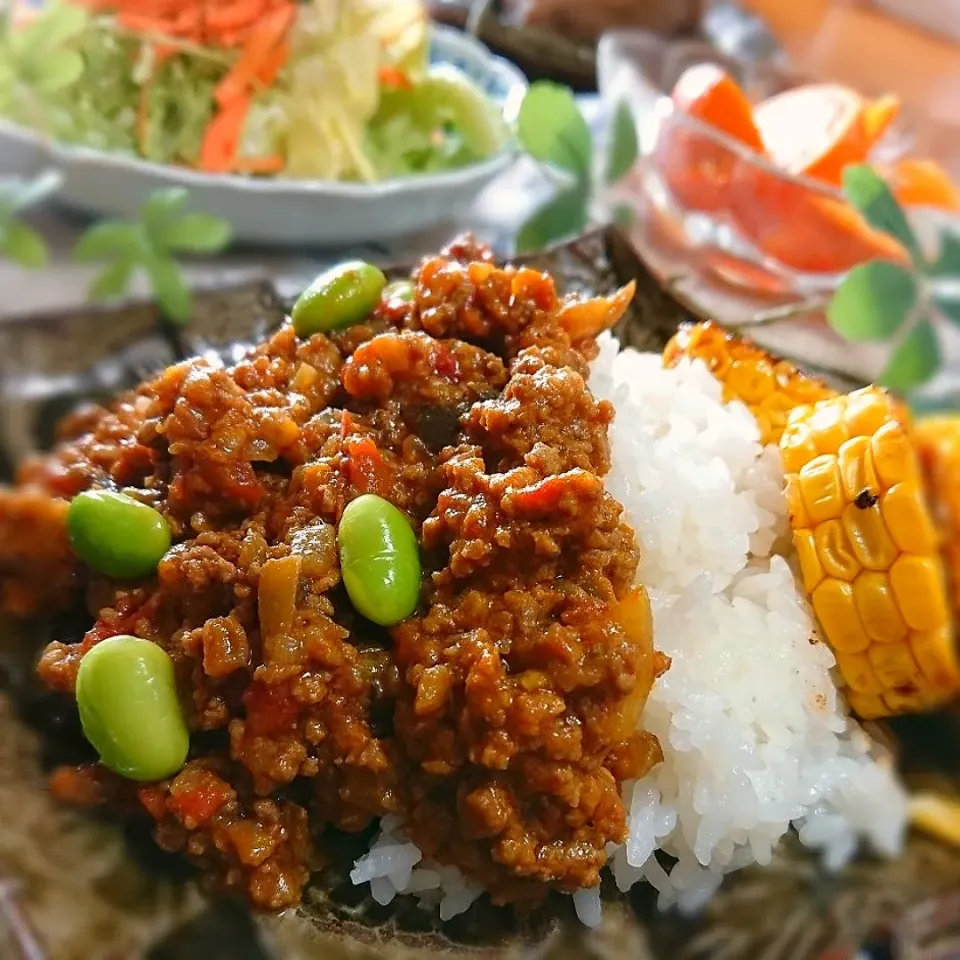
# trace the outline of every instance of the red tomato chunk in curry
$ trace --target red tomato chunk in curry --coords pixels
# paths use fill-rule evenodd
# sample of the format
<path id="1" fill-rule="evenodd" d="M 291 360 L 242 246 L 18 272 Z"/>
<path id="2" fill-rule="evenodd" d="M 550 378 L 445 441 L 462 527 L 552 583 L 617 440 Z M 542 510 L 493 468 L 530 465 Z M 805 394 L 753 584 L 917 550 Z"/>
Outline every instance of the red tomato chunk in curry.
<path id="1" fill-rule="evenodd" d="M 487 251 L 462 243 L 420 265 L 411 302 L 384 301 L 359 326 L 299 340 L 289 323 L 232 368 L 197 359 L 181 363 L 105 408 L 69 420 L 54 453 L 22 466 L 16 487 L 0 492 L 0 604 L 19 617 L 84 601 L 95 620 L 81 643 L 50 643 L 38 666 L 44 684 L 71 696 L 84 654 L 106 638 L 127 633 L 159 644 L 171 659 L 193 747 L 186 765 L 170 779 L 146 784 L 126 780 L 97 765 L 57 770 L 53 790 L 66 801 L 152 817 L 159 846 L 183 853 L 219 885 L 242 890 L 259 909 L 295 905 L 317 858 L 315 843 L 325 827 L 357 832 L 385 813 L 398 813 L 425 856 L 458 867 L 489 890 L 495 901 L 533 907 L 550 888 L 566 891 L 597 884 L 608 844 L 626 839 L 621 782 L 642 776 L 662 757 L 656 740 L 637 726 L 648 691 L 668 662 L 653 649 L 647 596 L 633 585 L 640 552 L 620 506 L 604 489 L 612 406 L 594 399 L 585 383 L 596 335 L 622 314 L 631 292 L 586 302 L 560 301 L 550 277 L 530 269 L 495 268 Z M 414 524 L 423 564 L 421 599 L 414 614 L 388 630 L 357 615 L 341 583 L 336 530 L 347 503 L 368 492 L 391 502 Z M 64 524 L 68 500 L 91 487 L 121 490 L 154 507 L 168 523 L 174 540 L 149 580 L 122 583 L 95 573 L 73 557 Z"/>

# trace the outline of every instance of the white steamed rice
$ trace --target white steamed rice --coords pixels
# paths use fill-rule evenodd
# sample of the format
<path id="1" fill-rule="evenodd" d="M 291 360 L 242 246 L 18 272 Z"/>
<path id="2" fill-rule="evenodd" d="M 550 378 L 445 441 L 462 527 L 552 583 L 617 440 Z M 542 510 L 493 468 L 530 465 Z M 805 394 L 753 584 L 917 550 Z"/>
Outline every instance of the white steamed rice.
<path id="1" fill-rule="evenodd" d="M 613 462 L 607 488 L 622 504 L 644 550 L 637 578 L 651 593 L 657 647 L 672 658 L 671 668 L 656 683 L 640 723 L 659 737 L 665 759 L 643 780 L 625 784 L 630 836 L 623 846 L 610 845 L 613 876 L 622 891 L 644 879 L 660 891 L 660 904 L 693 911 L 706 903 L 727 873 L 753 863 L 768 864 L 778 842 L 793 825 L 804 844 L 821 852 L 828 868 L 840 868 L 865 838 L 877 852 L 893 856 L 900 849 L 906 824 L 906 798 L 887 759 L 849 716 L 835 683 L 833 654 L 821 640 L 790 563 L 782 467 L 776 447 L 760 447 L 758 425 L 740 402 L 723 403 L 721 386 L 699 361 L 664 370 L 659 355 L 622 351 L 608 335 L 592 368 L 590 388 L 616 405 L 617 417 L 611 431 Z M 399 820 L 387 817 L 369 853 L 358 861 L 351 876 L 354 883 L 370 882 L 373 898 L 386 904 L 398 893 L 412 893 L 446 919 L 466 910 L 482 891 L 453 868 L 422 862 L 419 849 L 404 836 Z M 579 891 L 573 898 L 579 917 L 592 927 L 601 920 L 598 890 Z M 669 869 L 653 854 L 658 849 L 677 860 Z"/>

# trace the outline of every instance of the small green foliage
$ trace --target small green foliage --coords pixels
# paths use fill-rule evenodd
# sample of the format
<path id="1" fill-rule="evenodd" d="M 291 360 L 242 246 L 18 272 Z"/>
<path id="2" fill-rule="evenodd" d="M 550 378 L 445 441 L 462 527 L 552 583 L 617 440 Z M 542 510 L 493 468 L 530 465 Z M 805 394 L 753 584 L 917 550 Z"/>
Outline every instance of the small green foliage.
<path id="1" fill-rule="evenodd" d="M 535 211 L 521 227 L 516 238 L 516 250 L 526 252 L 544 247 L 582 231 L 589 223 L 591 203 L 597 185 L 594 169 L 594 146 L 590 128 L 582 114 L 572 90 L 545 80 L 531 85 L 520 108 L 517 124 L 517 140 L 532 159 L 567 174 L 568 181 L 549 202 Z M 631 112 L 624 103 L 615 110 L 608 150 L 602 170 L 603 186 L 615 185 L 633 166 L 639 153 L 638 138 Z"/>
<path id="2" fill-rule="evenodd" d="M 850 165 L 844 170 L 843 179 L 844 192 L 851 205 L 860 212 L 870 225 L 892 237 L 906 249 L 915 265 L 919 267 L 925 262 L 918 240 L 902 208 L 888 185 L 868 164 Z"/>
<path id="3" fill-rule="evenodd" d="M 48 171 L 35 178 L 27 180 L 13 178 L 0 182 L 0 254 L 27 268 L 38 268 L 46 265 L 49 258 L 48 248 L 42 236 L 34 229 L 18 220 L 19 215 L 48 196 L 58 185 L 61 179 L 57 173 Z"/>
<path id="4" fill-rule="evenodd" d="M 943 295 L 933 295 L 931 299 L 937 310 L 949 321 L 956 326 L 960 326 L 960 289 L 958 289 L 958 293 L 956 297 Z"/>
<path id="5" fill-rule="evenodd" d="M 93 225 L 80 237 L 73 251 L 74 258 L 82 262 L 106 261 L 106 266 L 94 279 L 88 291 L 92 299 L 118 298 L 126 293 L 134 277 L 141 272 L 147 276 L 154 298 L 166 317 L 177 325 L 188 322 L 192 313 L 192 297 L 190 289 L 175 259 L 177 253 L 215 253 L 228 246 L 231 236 L 229 224 L 211 215 L 186 211 L 190 196 L 182 187 L 157 191 L 145 202 L 137 222 L 106 221 Z"/>
<path id="6" fill-rule="evenodd" d="M 936 258 L 930 267 L 930 276 L 935 277 L 947 277 L 960 278 L 960 235 L 946 232 L 941 235 L 940 249 Z"/>
<path id="7" fill-rule="evenodd" d="M 185 210 L 189 200 L 189 193 L 184 187 L 175 187 L 156 191 L 148 199 L 141 209 L 141 222 L 152 243 L 163 244 L 164 233 L 179 217 Z"/>
<path id="8" fill-rule="evenodd" d="M 135 249 L 140 242 L 141 238 L 137 225 L 124 223 L 117 221 L 103 221 L 93 225 L 84 232 L 78 240 L 73 249 L 73 258 L 80 262 L 90 262 L 114 258 L 120 259 L 134 254 Z"/>
<path id="9" fill-rule="evenodd" d="M 208 214 L 198 213 L 187 213 L 166 227 L 163 237 L 166 248 L 172 252 L 196 254 L 210 254 L 218 252 L 229 244 L 231 237 L 230 228 L 227 222 Z"/>
<path id="10" fill-rule="evenodd" d="M 609 151 L 607 159 L 606 182 L 609 185 L 617 184 L 633 167 L 639 154 L 639 144 L 636 128 L 630 108 L 626 103 L 622 102 L 617 105 L 614 115 Z"/>
<path id="11" fill-rule="evenodd" d="M 223 250 L 232 239 L 229 223 L 205 213 L 186 211 L 190 195 L 180 187 L 155 192 L 143 206 L 138 220 L 133 222 L 105 221 L 94 224 L 81 235 L 73 249 L 73 258 L 80 263 L 105 263 L 88 287 L 91 299 L 114 299 L 126 294 L 135 276 L 142 272 L 148 277 L 154 298 L 166 317 L 174 323 L 186 323 L 192 314 L 192 295 L 176 260 L 177 254 L 211 254 Z M 27 267 L 38 268 L 49 262 L 47 246 L 39 232 L 15 219 L 19 213 L 47 196 L 59 185 L 60 177 L 55 173 L 44 173 L 31 181 L 15 180 L 0 181 L 0 254 Z"/>
<path id="12" fill-rule="evenodd" d="M 562 239 L 576 235 L 585 229 L 587 221 L 588 199 L 588 191 L 585 185 L 579 183 L 561 191 L 545 205 L 536 210 L 520 229 L 516 238 L 516 248 L 519 253 L 536 251 Z"/>
<path id="13" fill-rule="evenodd" d="M 520 107 L 517 123 L 517 136 L 522 147 L 534 159 L 565 171 L 581 181 L 588 180 L 591 175 L 593 152 L 591 132 L 570 89 L 548 81 L 539 81 L 531 85 Z"/>
<path id="14" fill-rule="evenodd" d="M 894 352 L 879 380 L 880 384 L 896 391 L 905 392 L 930 379 L 939 367 L 941 362 L 941 352 L 936 332 L 929 319 L 921 319 L 911 330 L 907 336 Z"/>
<path id="15" fill-rule="evenodd" d="M 840 284 L 827 309 L 827 318 L 833 329 L 852 342 L 885 340 L 894 334 L 905 321 L 917 300 L 917 283 L 912 273 L 900 265 L 886 261 L 877 260 L 858 265 L 851 269 Z"/>
<path id="16" fill-rule="evenodd" d="M 95 300 L 108 299 L 114 299 L 123 295 L 129 287 L 134 271 L 134 263 L 128 259 L 117 259 L 104 268 L 94 279 L 90 285 L 89 292 L 90 297 Z"/>
<path id="17" fill-rule="evenodd" d="M 0 252 L 10 259 L 27 268 L 40 268 L 47 264 L 49 257 L 47 245 L 40 234 L 32 228 L 15 220 L 0 228 Z"/>
<path id="18" fill-rule="evenodd" d="M 192 314 L 192 293 L 177 264 L 172 258 L 156 254 L 145 261 L 144 265 L 150 280 L 153 293 L 161 310 L 173 322 L 180 324 L 188 322 Z"/>
<path id="19" fill-rule="evenodd" d="M 844 190 L 848 200 L 872 226 L 884 232 L 901 244 L 909 254 L 910 261 L 907 267 L 881 259 L 855 266 L 840 282 L 826 311 L 830 326 L 849 341 L 889 341 L 892 347 L 888 365 L 879 379 L 883 385 L 901 392 L 907 392 L 933 378 L 943 362 L 937 327 L 945 320 L 960 326 L 960 238 L 950 232 L 942 235 L 938 254 L 931 262 L 926 258 L 904 211 L 886 183 L 867 164 L 847 168 L 844 173 Z"/>

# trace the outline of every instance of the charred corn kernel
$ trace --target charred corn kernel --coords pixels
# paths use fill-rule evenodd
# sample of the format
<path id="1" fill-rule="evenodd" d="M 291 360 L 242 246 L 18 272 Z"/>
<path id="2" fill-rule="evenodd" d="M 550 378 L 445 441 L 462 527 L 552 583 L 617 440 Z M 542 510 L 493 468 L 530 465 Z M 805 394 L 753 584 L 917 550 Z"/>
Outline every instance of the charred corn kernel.
<path id="1" fill-rule="evenodd" d="M 947 573 L 955 619 L 960 618 L 960 416 L 943 415 L 919 420 L 914 426 L 914 438 L 920 456 L 921 468 L 939 542 L 941 554 Z"/>
<path id="2" fill-rule="evenodd" d="M 792 410 L 779 442 L 785 466 L 790 518 L 804 585 L 847 687 L 849 705 L 866 719 L 925 709 L 943 702 L 960 689 L 960 672 L 947 603 L 944 572 L 932 521 L 924 496 L 918 458 L 904 410 L 882 390 L 872 387 L 845 396 L 836 396 Z M 960 467 L 960 433 L 957 429 L 957 462 Z"/>
<path id="3" fill-rule="evenodd" d="M 869 437 L 857 436 L 841 444 L 838 455 L 838 460 L 846 498 L 852 502 L 864 489 L 870 491 L 879 489 L 879 481 L 874 466 Z"/>
<path id="4" fill-rule="evenodd" d="M 846 581 L 853 581 L 860 571 L 860 565 L 852 549 L 842 523 L 839 519 L 831 519 L 817 525 L 812 535 L 816 546 L 816 552 L 822 568 L 825 574 Z"/>
<path id="5" fill-rule="evenodd" d="M 862 572 L 853 583 L 854 596 L 857 612 L 867 634 L 871 640 L 881 644 L 901 644 L 906 640 L 909 630 L 901 615 L 891 588 L 887 572 L 867 571 Z"/>
<path id="6" fill-rule="evenodd" d="M 725 400 L 738 399 L 751 409 L 760 427 L 761 441 L 765 444 L 778 442 L 792 410 L 836 395 L 834 391 L 821 382 L 803 373 L 789 363 L 775 359 L 749 340 L 729 334 L 710 321 L 683 327 L 669 342 L 663 354 L 666 366 L 674 366 L 683 358 L 700 359 L 723 385 Z"/>
<path id="7" fill-rule="evenodd" d="M 888 570 L 898 555 L 897 548 L 887 530 L 877 501 L 865 508 L 855 501 L 843 509 L 842 522 L 853 551 L 863 568 L 874 570 Z"/>

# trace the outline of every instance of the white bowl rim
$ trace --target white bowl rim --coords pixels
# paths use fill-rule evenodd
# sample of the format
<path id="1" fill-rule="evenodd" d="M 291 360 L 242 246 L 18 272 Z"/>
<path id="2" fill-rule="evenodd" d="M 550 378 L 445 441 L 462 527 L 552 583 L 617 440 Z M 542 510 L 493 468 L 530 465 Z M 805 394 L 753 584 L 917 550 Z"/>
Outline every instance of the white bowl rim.
<path id="1" fill-rule="evenodd" d="M 452 188 L 469 185 L 479 179 L 491 180 L 517 155 L 519 149 L 513 138 L 492 157 L 453 170 L 396 177 L 371 183 L 308 179 L 256 178 L 233 174 L 209 174 L 178 166 L 152 162 L 118 152 L 101 151 L 94 148 L 64 143 L 44 137 L 29 128 L 0 117 L 0 136 L 14 139 L 42 150 L 54 169 L 93 164 L 101 167 L 149 177 L 169 185 L 197 189 L 225 191 L 239 190 L 249 194 L 293 197 L 318 194 L 350 200 L 383 199 L 420 189 Z M 452 27 L 433 23 L 430 27 L 431 35 L 449 46 L 457 47 L 483 60 L 489 72 L 502 74 L 511 90 L 501 110 L 509 123 L 509 111 L 516 108 L 520 97 L 528 87 L 528 80 L 515 64 L 495 54 L 481 41 Z"/>

